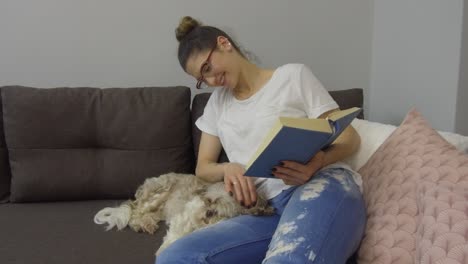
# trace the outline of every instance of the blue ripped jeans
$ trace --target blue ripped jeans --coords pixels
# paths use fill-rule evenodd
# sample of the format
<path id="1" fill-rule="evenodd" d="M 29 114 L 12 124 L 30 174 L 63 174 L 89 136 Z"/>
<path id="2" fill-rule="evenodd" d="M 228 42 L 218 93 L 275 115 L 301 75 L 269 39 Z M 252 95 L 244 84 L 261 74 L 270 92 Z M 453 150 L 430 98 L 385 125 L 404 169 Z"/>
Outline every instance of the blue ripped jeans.
<path id="1" fill-rule="evenodd" d="M 220 222 L 214 225 L 194 232 L 176 241 L 159 255 L 156 260 L 156 264 L 197 263 L 221 264 L 296 263 L 331 263 L 335 264 L 346 263 L 347 259 L 357 250 L 363 234 L 366 221 L 365 207 L 359 188 L 353 180 L 351 172 L 340 168 L 331 168 L 320 171 L 306 184 L 285 190 L 277 196 L 270 200 L 271 205 L 276 208 L 277 213 L 273 216 L 256 216 L 244 215 Z"/>

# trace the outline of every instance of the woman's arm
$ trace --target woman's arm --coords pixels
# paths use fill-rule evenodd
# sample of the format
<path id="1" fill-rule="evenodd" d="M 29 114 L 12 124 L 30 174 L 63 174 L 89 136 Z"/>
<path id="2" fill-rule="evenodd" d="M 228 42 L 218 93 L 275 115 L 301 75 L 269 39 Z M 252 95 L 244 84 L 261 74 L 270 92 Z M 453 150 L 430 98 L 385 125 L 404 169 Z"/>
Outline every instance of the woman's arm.
<path id="1" fill-rule="evenodd" d="M 255 204 L 257 199 L 256 189 L 252 178 L 243 176 L 245 171 L 244 167 L 236 163 L 217 163 L 218 157 L 221 151 L 222 146 L 218 137 L 202 132 L 201 140 L 200 142 L 196 172 L 196 176 L 210 182 L 224 181 L 225 185 L 225 190 L 233 196 L 235 195 L 235 198 L 241 205 L 249 207 Z"/>
<path id="2" fill-rule="evenodd" d="M 224 168 L 223 170 L 224 163 L 217 163 L 218 158 L 220 154 L 222 147 L 221 143 L 218 137 L 202 132 L 198 155 L 197 164 L 195 174 L 199 177 L 207 181 L 211 182 L 215 182 L 222 181 L 224 176 Z"/>
<path id="3" fill-rule="evenodd" d="M 360 137 L 356 130 L 350 125 L 349 125 L 336 139 L 327 149 L 322 152 L 324 152 L 323 161 L 321 167 L 323 167 L 336 162 L 344 159 L 356 152 L 358 150 L 360 143 Z M 319 118 L 326 118 L 330 114 L 337 110 L 332 110 L 321 115 Z"/>
<path id="4" fill-rule="evenodd" d="M 323 167 L 341 160 L 353 154 L 358 148 L 360 144 L 360 136 L 350 124 L 326 150 L 320 151 L 306 164 L 304 165 L 300 163 L 292 161 L 283 161 L 283 165 L 274 167 L 273 175 L 283 180 L 286 184 L 295 185 L 303 184 L 311 178 L 313 174 Z M 324 118 L 338 109 L 336 109 L 323 113 L 319 118 Z"/>

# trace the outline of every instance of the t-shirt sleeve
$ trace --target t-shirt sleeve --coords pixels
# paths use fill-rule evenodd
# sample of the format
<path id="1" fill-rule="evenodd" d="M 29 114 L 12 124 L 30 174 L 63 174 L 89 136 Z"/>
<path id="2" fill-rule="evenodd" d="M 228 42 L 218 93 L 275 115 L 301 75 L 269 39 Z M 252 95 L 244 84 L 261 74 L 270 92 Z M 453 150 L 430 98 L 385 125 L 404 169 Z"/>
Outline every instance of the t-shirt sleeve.
<path id="1" fill-rule="evenodd" d="M 216 92 L 213 92 L 210 97 L 206 105 L 205 106 L 203 114 L 199 117 L 195 123 L 196 126 L 202 131 L 215 136 L 218 136 L 217 127 L 216 123 L 217 125 L 218 101 Z"/>
<path id="2" fill-rule="evenodd" d="M 303 100 L 305 110 L 307 114 L 308 118 L 318 118 L 322 114 L 328 111 L 339 108 L 338 104 L 335 101 L 321 83 L 307 66 L 301 65 L 298 78 L 297 77 L 300 94 Z"/>

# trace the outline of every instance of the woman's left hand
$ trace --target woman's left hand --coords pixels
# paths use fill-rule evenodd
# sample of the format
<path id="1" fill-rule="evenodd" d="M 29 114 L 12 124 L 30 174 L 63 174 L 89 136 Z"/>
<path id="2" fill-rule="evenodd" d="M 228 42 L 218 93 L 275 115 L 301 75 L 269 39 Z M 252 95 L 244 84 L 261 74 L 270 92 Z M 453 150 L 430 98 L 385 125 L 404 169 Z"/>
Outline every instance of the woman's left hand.
<path id="1" fill-rule="evenodd" d="M 277 178 L 282 179 L 285 184 L 290 185 L 301 185 L 305 183 L 320 169 L 324 166 L 324 155 L 325 155 L 323 151 L 319 151 L 307 164 L 302 164 L 297 162 L 291 161 L 282 161 L 283 165 L 275 166 L 272 170 L 272 174 Z"/>

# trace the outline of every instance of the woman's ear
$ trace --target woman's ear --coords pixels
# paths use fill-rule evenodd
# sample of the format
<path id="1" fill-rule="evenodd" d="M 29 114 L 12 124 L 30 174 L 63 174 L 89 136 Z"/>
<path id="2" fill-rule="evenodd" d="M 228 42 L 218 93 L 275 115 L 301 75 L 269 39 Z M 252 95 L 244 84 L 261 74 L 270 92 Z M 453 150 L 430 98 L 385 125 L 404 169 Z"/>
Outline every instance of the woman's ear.
<path id="1" fill-rule="evenodd" d="M 233 47 L 228 38 L 227 38 L 223 36 L 218 36 L 217 39 L 217 43 L 219 47 L 223 50 L 231 51 Z"/>

